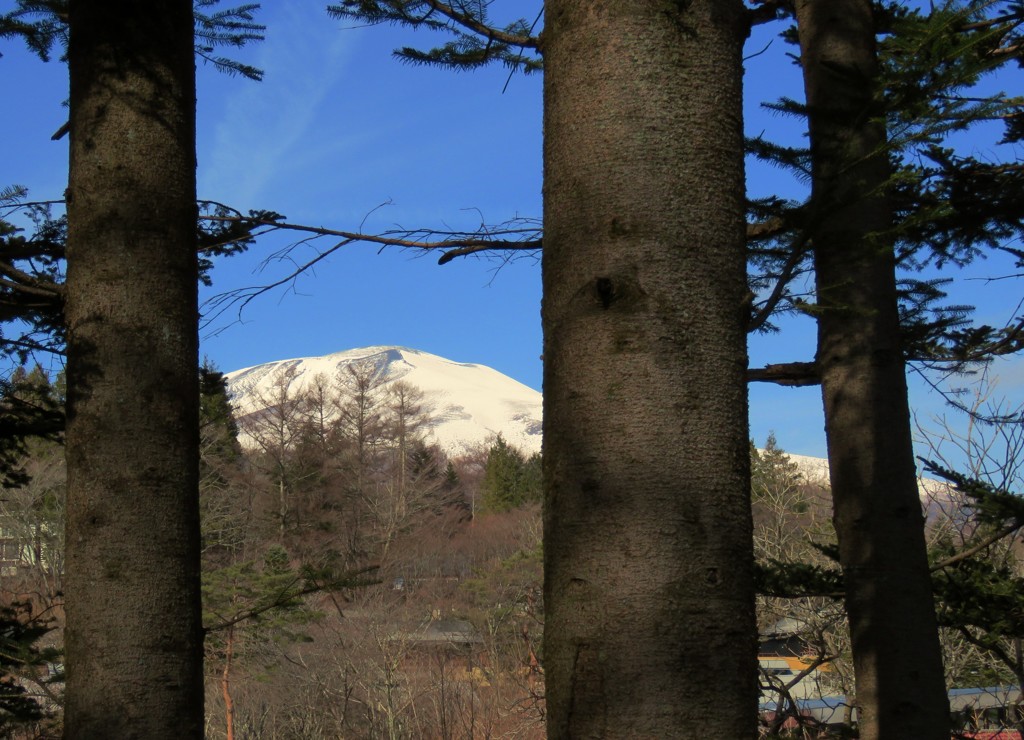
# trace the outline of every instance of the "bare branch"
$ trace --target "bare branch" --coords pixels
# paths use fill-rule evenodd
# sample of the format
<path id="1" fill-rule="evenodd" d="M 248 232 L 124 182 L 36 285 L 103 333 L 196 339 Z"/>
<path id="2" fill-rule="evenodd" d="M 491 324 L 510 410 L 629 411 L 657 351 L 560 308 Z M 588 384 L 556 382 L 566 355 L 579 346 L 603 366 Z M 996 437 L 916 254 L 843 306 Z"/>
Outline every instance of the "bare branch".
<path id="1" fill-rule="evenodd" d="M 278 231 L 298 232 L 306 236 L 264 260 L 263 267 L 274 261 L 290 261 L 294 266 L 285 275 L 266 284 L 245 287 L 219 295 L 207 302 L 214 310 L 207 323 L 237 304 L 240 312 L 255 298 L 295 281 L 338 250 L 359 243 L 377 245 L 380 249 L 395 247 L 423 252 L 438 251 L 442 253 L 437 263 L 444 264 L 458 257 L 481 252 L 532 252 L 541 248 L 541 227 L 536 220 L 524 218 L 512 219 L 497 227 L 482 226 L 474 231 L 427 229 L 396 229 L 374 234 L 333 229 L 325 227 L 290 223 L 277 218 L 246 217 L 241 215 L 203 215 L 200 219 L 212 222 L 241 224 L 247 227 L 240 239 L 250 239 Z M 339 239 L 333 245 L 304 260 L 295 260 L 292 255 L 297 248 L 323 237 Z M 230 239 L 219 246 L 230 244 Z"/>
<path id="2" fill-rule="evenodd" d="M 930 568 L 931 572 L 935 572 L 970 558 L 986 549 L 990 546 L 1024 528 L 1024 522 L 1015 522 L 992 533 L 975 545 L 952 556 L 936 563 Z"/>
<path id="3" fill-rule="evenodd" d="M 778 235 L 790 228 L 789 222 L 785 219 L 781 217 L 774 217 L 762 222 L 754 223 L 748 223 L 746 229 L 746 236 L 748 240 L 757 239 L 763 239 Z"/>
<path id="4" fill-rule="evenodd" d="M 477 230 L 473 232 L 420 229 L 399 229 L 373 234 L 340 230 L 317 226 L 290 223 L 278 220 L 248 218 L 241 216 L 211 216 L 201 217 L 208 221 L 245 223 L 264 228 L 254 236 L 263 235 L 277 230 L 302 232 L 318 236 L 338 237 L 343 240 L 322 255 L 326 255 L 344 246 L 358 242 L 378 245 L 382 247 L 397 247 L 427 251 L 467 250 L 459 254 L 443 255 L 438 262 L 443 264 L 458 256 L 484 251 L 529 251 L 540 249 L 540 226 L 516 227 L 511 226 Z M 531 223 L 529 219 L 515 219 L 512 223 Z"/>
<path id="5" fill-rule="evenodd" d="M 815 362 L 794 362 L 768 365 L 762 368 L 750 368 L 747 372 L 747 382 L 765 382 L 774 383 L 778 385 L 795 387 L 820 385 L 820 376 L 818 368 Z"/>

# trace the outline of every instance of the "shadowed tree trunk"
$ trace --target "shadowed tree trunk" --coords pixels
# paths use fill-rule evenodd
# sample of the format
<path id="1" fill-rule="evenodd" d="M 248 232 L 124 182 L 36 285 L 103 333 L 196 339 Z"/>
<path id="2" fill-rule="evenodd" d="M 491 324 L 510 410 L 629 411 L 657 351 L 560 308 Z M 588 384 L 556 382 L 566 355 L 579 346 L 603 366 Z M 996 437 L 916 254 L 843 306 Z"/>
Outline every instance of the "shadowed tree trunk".
<path id="1" fill-rule="evenodd" d="M 746 392 L 744 221 L 741 100 L 742 3 L 729 0 L 694 0 L 690 2 L 548 0 L 543 41 L 545 65 L 544 327 L 545 627 L 544 657 L 549 738 L 749 738 L 755 735 L 756 689 Z"/>
<path id="2" fill-rule="evenodd" d="M 798 0 L 796 6 L 810 126 L 813 177 L 812 207 L 816 217 L 811 227 L 818 300 L 818 350 L 834 508 L 851 634 L 861 739 L 949 738 L 949 718 L 914 463 L 904 362 L 900 344 L 894 250 L 885 233 L 892 227 L 892 212 L 884 191 L 890 174 L 883 115 L 876 101 L 875 31 L 870 0 Z"/>
<path id="3" fill-rule="evenodd" d="M 197 279 L 195 181 L 195 101 L 192 6 L 188 0 L 72 2 L 70 8 L 71 143 L 68 199 L 67 354 L 68 416 L 66 446 L 68 473 L 66 687 L 65 738 L 201 738 L 203 730 L 202 642 L 199 581 Z"/>

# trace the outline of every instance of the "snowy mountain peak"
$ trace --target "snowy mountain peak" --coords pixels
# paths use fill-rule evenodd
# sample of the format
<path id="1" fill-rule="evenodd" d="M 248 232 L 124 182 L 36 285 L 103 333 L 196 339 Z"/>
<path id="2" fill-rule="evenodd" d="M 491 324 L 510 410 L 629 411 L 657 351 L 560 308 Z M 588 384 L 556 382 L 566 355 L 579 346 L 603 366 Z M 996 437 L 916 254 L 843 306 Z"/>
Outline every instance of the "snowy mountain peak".
<path id="1" fill-rule="evenodd" d="M 400 379 L 424 393 L 424 409 L 429 417 L 428 436 L 450 455 L 457 455 L 489 442 L 500 433 L 506 441 L 529 454 L 540 451 L 542 402 L 540 393 L 488 367 L 477 364 L 456 362 L 419 350 L 397 346 L 374 346 L 343 351 L 320 357 L 295 358 L 267 363 L 228 373 L 226 377 L 236 410 L 240 417 L 259 411 L 260 399 L 269 397 L 271 390 L 290 375 L 288 393 L 300 394 L 319 374 L 332 381 L 345 373 L 349 366 L 356 364 L 362 369 L 370 369 L 384 387 Z"/>

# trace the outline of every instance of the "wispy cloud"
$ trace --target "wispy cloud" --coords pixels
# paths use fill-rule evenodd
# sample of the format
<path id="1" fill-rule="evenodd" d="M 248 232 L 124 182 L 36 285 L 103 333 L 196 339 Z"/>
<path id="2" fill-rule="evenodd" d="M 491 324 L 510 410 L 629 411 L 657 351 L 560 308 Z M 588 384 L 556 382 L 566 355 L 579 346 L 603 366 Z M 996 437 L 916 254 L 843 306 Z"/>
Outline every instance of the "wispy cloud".
<path id="1" fill-rule="evenodd" d="M 262 19 L 267 25 L 267 38 L 259 47 L 253 63 L 265 71 L 264 82 L 257 83 L 236 79 L 210 80 L 200 91 L 200 126 L 199 196 L 226 200 L 243 207 L 268 206 L 258 202 L 268 184 L 281 169 L 298 159 L 308 159 L 311 149 L 306 135 L 322 113 L 325 101 L 334 94 L 349 65 L 356 40 L 352 35 L 342 32 L 317 5 L 275 3 L 275 13 Z M 223 98 L 217 97 L 221 91 L 227 91 Z"/>

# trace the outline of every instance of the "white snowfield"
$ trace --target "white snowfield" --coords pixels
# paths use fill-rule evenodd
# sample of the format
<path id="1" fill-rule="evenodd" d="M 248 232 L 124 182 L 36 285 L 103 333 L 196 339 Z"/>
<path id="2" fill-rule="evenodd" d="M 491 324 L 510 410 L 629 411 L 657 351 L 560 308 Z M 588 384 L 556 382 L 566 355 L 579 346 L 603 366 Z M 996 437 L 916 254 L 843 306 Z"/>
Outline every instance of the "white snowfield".
<path id="1" fill-rule="evenodd" d="M 240 417 L 258 411 L 257 398 L 269 396 L 269 392 L 291 367 L 296 371 L 289 390 L 297 395 L 319 374 L 332 380 L 345 372 L 350 363 L 367 364 L 373 367 L 386 384 L 400 379 L 424 393 L 423 409 L 429 420 L 428 437 L 450 456 L 462 454 L 482 444 L 490 444 L 498 434 L 528 455 L 541 450 L 542 394 L 484 365 L 456 362 L 415 349 L 393 346 L 376 346 L 349 350 L 320 357 L 299 358 L 277 361 L 231 372 L 226 375 L 236 412 Z"/>
<path id="2" fill-rule="evenodd" d="M 827 459 L 786 453 L 787 457 L 797 466 L 801 474 L 806 482 L 823 485 L 828 485 L 829 479 L 829 471 Z"/>
<path id="3" fill-rule="evenodd" d="M 786 453 L 790 460 L 797 465 L 799 471 L 806 482 L 825 486 L 829 486 L 830 474 L 827 459 Z M 918 476 L 919 493 L 922 499 L 936 500 L 943 502 L 949 500 L 952 495 L 952 488 L 947 482 Z"/>

